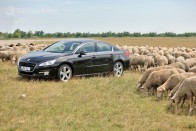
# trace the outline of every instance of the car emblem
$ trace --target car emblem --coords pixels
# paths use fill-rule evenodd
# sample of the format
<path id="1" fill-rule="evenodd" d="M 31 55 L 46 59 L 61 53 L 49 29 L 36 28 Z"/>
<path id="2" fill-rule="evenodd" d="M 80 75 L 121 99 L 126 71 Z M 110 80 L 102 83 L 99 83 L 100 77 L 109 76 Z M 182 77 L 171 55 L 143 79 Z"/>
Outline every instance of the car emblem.
<path id="1" fill-rule="evenodd" d="M 30 61 L 30 59 L 27 59 L 27 61 Z"/>

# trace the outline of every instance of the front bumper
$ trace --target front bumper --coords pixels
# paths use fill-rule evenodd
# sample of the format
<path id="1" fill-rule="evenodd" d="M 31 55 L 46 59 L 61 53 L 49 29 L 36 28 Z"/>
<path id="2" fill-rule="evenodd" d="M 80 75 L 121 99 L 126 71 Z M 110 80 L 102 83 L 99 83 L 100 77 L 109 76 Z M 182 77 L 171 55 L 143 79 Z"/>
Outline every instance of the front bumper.
<path id="1" fill-rule="evenodd" d="M 56 77 L 57 75 L 58 69 L 59 68 L 55 66 L 45 67 L 40 67 L 36 65 L 35 66 L 31 71 L 22 71 L 20 67 L 20 65 L 18 65 L 18 75 L 22 76 L 33 77 Z"/>

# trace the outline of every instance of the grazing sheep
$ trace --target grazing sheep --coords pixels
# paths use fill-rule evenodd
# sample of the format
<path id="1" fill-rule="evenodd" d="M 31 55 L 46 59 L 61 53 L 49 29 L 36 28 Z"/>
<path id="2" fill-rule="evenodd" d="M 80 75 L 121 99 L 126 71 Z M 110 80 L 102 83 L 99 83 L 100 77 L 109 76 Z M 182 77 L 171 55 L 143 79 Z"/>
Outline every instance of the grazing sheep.
<path id="1" fill-rule="evenodd" d="M 186 51 L 188 53 L 193 51 L 193 49 L 189 48 L 187 48 Z"/>
<path id="2" fill-rule="evenodd" d="M 168 53 L 164 56 L 166 56 L 168 60 L 168 64 L 171 64 L 175 62 L 175 57 L 174 57 Z"/>
<path id="3" fill-rule="evenodd" d="M 21 43 L 17 43 L 16 46 L 21 46 L 22 44 Z"/>
<path id="4" fill-rule="evenodd" d="M 186 59 L 192 58 L 191 57 L 188 53 L 184 52 L 180 55 L 182 56 Z"/>
<path id="5" fill-rule="evenodd" d="M 36 47 L 32 46 L 31 47 L 30 45 L 29 50 L 32 51 L 36 50 Z"/>
<path id="6" fill-rule="evenodd" d="M 131 63 L 130 64 L 130 68 L 133 68 L 136 72 L 137 68 L 138 58 L 139 54 L 133 54 L 135 55 L 131 55 L 129 59 L 130 59 Z"/>
<path id="7" fill-rule="evenodd" d="M 196 58 L 189 58 L 191 59 L 187 59 L 183 62 L 186 63 L 190 68 L 193 67 L 196 63 Z"/>
<path id="8" fill-rule="evenodd" d="M 35 44 L 31 43 L 28 45 L 35 46 Z"/>
<path id="9" fill-rule="evenodd" d="M 3 61 L 7 61 L 12 60 L 14 53 L 10 51 L 0 51 L 0 59 Z"/>
<path id="10" fill-rule="evenodd" d="M 196 76 L 192 76 L 194 77 L 187 78 L 186 77 L 180 85 L 177 91 L 171 99 L 172 101 L 178 105 L 182 99 L 183 101 L 184 97 L 185 99 L 189 99 L 190 103 L 189 115 L 191 114 L 194 108 L 196 108 L 194 105 L 193 98 L 194 97 L 196 96 Z"/>
<path id="11" fill-rule="evenodd" d="M 179 69 L 162 69 L 164 70 L 154 71 L 153 71 L 147 79 L 145 83 L 142 85 L 141 89 L 143 89 L 147 91 L 148 92 L 152 87 L 154 88 L 158 88 L 156 87 L 160 86 L 167 81 L 169 77 L 173 74 L 180 74 L 178 73 L 182 71 Z"/>
<path id="12" fill-rule="evenodd" d="M 182 56 L 178 56 L 180 57 L 177 57 L 175 61 L 177 62 L 181 62 L 181 63 L 185 61 L 185 58 Z"/>
<path id="13" fill-rule="evenodd" d="M 155 64 L 153 56 L 148 56 L 146 59 L 145 65 L 146 63 L 147 67 L 146 69 L 152 67 L 156 66 L 155 65 Z"/>
<path id="14" fill-rule="evenodd" d="M 188 69 L 187 65 L 184 64 L 180 62 L 176 62 L 171 64 L 168 66 L 172 66 L 176 68 L 179 68 L 185 71 L 188 71 Z"/>
<path id="15" fill-rule="evenodd" d="M 138 82 L 137 87 L 138 91 L 146 81 L 147 79 L 153 71 L 157 71 L 163 69 L 170 69 L 175 67 L 169 66 L 159 66 L 161 67 L 156 67 L 147 69 L 143 74 L 140 80 Z"/>
<path id="16" fill-rule="evenodd" d="M 155 56 L 154 60 L 155 58 L 155 62 L 157 66 L 161 66 L 168 65 L 168 59 L 164 56 L 163 56 L 157 55 L 159 56 Z"/>
<path id="17" fill-rule="evenodd" d="M 176 58 L 177 58 L 182 55 L 180 54 L 183 52 L 177 50 L 173 52 L 172 55 Z"/>
<path id="18" fill-rule="evenodd" d="M 2 46 L 2 49 L 1 47 L 0 51 L 8 51 L 12 49 L 12 47 L 6 46 Z"/>
<path id="19" fill-rule="evenodd" d="M 177 91 L 179 87 L 182 83 L 184 79 L 182 79 L 170 92 L 168 96 L 170 98 L 174 97 L 173 96 Z"/>
<path id="20" fill-rule="evenodd" d="M 196 51 L 193 51 L 188 53 L 192 58 L 196 58 Z"/>
<path id="21" fill-rule="evenodd" d="M 157 88 L 157 97 L 161 97 L 164 91 L 169 91 L 170 90 L 171 91 L 179 82 L 185 78 L 196 75 L 195 73 L 182 73 L 178 74 L 175 74 L 171 75 L 167 81 L 162 85 Z"/>
<path id="22" fill-rule="evenodd" d="M 194 66 L 188 70 L 190 71 L 188 72 L 192 72 L 196 73 L 196 66 Z"/>
<path id="23" fill-rule="evenodd" d="M 14 45 L 15 44 L 10 44 L 9 47 L 13 47 Z"/>
<path id="24" fill-rule="evenodd" d="M 135 70 L 139 69 L 138 66 L 140 66 L 140 68 L 143 68 L 145 64 L 147 56 L 143 55 L 136 55 L 131 58 L 131 62 L 130 66 L 132 66 Z"/>

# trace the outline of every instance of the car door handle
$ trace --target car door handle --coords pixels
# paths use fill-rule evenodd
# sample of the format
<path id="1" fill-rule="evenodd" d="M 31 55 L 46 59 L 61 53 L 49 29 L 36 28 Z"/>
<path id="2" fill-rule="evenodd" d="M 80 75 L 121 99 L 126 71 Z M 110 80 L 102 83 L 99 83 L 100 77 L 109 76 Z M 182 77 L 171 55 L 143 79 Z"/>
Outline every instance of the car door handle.
<path id="1" fill-rule="evenodd" d="M 92 58 L 96 58 L 95 54 L 94 56 L 93 54 Z"/>
<path id="2" fill-rule="evenodd" d="M 110 57 L 113 57 L 113 54 L 110 54 Z"/>

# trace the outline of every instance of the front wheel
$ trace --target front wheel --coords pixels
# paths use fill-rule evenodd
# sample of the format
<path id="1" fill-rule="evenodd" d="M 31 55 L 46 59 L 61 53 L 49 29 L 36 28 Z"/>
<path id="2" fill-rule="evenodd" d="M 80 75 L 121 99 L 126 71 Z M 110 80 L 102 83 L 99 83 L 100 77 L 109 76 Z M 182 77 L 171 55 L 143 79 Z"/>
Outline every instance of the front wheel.
<path id="1" fill-rule="evenodd" d="M 114 66 L 113 67 L 113 72 L 114 76 L 118 76 L 116 77 L 122 76 L 123 72 L 123 64 L 120 62 L 115 62 Z"/>
<path id="2" fill-rule="evenodd" d="M 63 65 L 59 68 L 58 73 L 58 79 L 64 82 L 67 82 L 72 76 L 72 70 L 70 66 L 66 64 L 64 65 Z"/>

